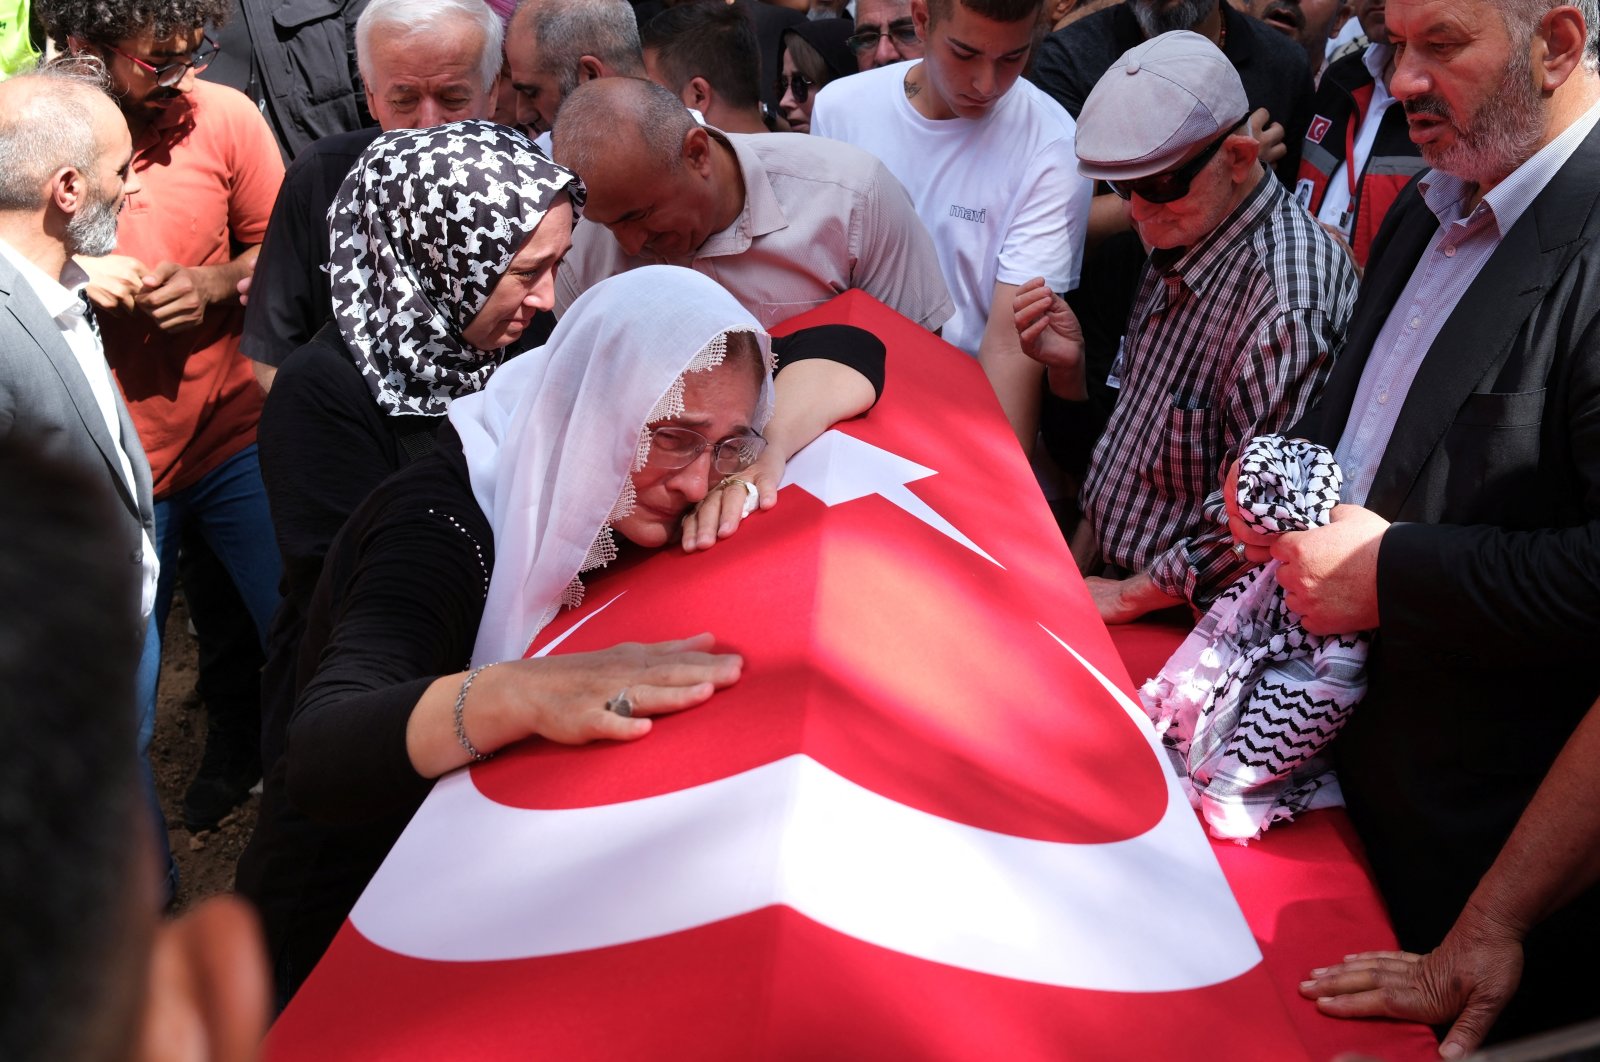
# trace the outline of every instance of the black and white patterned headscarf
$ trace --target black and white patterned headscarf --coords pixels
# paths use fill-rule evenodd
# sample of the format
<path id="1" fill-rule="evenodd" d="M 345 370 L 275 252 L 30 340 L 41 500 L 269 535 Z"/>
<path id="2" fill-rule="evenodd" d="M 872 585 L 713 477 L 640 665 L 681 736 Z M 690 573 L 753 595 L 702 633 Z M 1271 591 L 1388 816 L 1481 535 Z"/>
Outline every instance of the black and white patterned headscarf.
<path id="1" fill-rule="evenodd" d="M 460 339 L 513 258 L 562 193 L 581 205 L 581 188 L 575 175 L 545 158 L 522 132 L 489 121 L 469 120 L 418 130 L 393 130 L 374 139 L 345 180 L 329 210 L 331 294 L 335 320 L 381 410 L 389 415 L 443 415 L 454 398 L 479 391 L 503 358 L 504 348 L 481 352 Z"/>

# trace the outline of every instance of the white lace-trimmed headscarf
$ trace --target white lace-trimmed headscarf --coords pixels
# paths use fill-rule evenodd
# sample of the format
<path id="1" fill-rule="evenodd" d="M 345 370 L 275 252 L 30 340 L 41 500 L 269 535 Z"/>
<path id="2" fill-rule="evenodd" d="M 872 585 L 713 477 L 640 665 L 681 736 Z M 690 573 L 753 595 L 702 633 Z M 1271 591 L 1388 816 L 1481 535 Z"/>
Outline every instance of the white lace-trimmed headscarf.
<path id="1" fill-rule="evenodd" d="M 480 393 L 455 400 L 448 417 L 461 439 L 474 496 L 493 529 L 495 558 L 484 613 L 472 656 L 473 665 L 521 658 L 531 640 L 563 604 L 574 605 L 582 594 L 578 574 L 609 562 L 617 554 L 609 526 L 633 511 L 632 471 L 643 467 L 650 445 L 649 424 L 682 413 L 684 374 L 712 369 L 723 361 L 728 333 L 747 332 L 756 337 L 767 370 L 753 424 L 759 430 L 772 415 L 770 339 L 755 319 L 715 282 L 691 269 L 649 265 L 595 284 L 569 307 L 546 344 L 507 362 Z"/>
<path id="2" fill-rule="evenodd" d="M 334 319 L 381 411 L 390 416 L 443 414 L 453 399 L 479 390 L 503 360 L 504 348 L 482 352 L 460 339 L 515 256 L 560 196 L 569 195 L 581 206 L 582 191 L 575 175 L 545 158 L 521 132 L 492 122 L 471 119 L 423 129 L 394 130 L 374 139 L 344 181 L 329 211 L 331 300 Z"/>

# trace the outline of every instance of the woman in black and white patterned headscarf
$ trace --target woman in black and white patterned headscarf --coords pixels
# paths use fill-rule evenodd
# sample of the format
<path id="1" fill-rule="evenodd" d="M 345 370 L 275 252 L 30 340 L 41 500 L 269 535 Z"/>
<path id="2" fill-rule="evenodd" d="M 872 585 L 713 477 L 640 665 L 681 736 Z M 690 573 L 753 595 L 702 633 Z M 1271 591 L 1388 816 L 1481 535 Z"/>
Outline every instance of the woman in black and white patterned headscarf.
<path id="1" fill-rule="evenodd" d="M 538 311 L 551 308 L 554 265 L 570 245 L 576 176 L 546 159 L 520 132 L 486 121 L 463 121 L 423 130 L 397 130 L 375 139 L 345 181 L 330 209 L 332 305 L 338 330 L 381 409 L 388 415 L 442 415 L 453 398 L 479 391 Z"/>
<path id="2" fill-rule="evenodd" d="M 507 355 L 529 345 L 528 325 L 553 305 L 553 270 L 569 246 L 579 185 L 574 175 L 546 159 L 521 132 L 485 121 L 464 121 L 424 129 L 391 131 L 376 138 L 348 174 L 329 212 L 333 320 L 284 362 L 269 394 L 258 434 L 263 474 L 283 563 L 286 594 L 270 635 L 263 680 L 264 766 L 268 772 L 281 750 L 303 620 L 332 539 L 352 511 L 378 483 L 431 448 L 452 399 L 479 391 Z"/>

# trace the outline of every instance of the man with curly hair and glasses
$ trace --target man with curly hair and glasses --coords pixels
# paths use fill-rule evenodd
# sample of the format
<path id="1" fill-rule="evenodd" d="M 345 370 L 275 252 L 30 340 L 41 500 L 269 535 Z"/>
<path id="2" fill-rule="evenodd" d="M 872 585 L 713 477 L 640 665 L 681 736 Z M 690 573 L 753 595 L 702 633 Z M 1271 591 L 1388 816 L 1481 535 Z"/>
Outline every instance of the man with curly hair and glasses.
<path id="1" fill-rule="evenodd" d="M 59 47 L 70 53 L 96 56 L 104 63 L 134 144 L 133 170 L 142 187 L 126 199 L 114 255 L 79 260 L 92 277 L 88 292 L 97 305 L 105 350 L 151 464 L 161 574 L 139 677 L 142 748 L 153 728 L 161 633 L 170 602 L 179 540 L 188 525 L 201 534 L 222 564 L 263 640 L 278 599 L 279 560 L 256 455 L 255 434 L 263 397 L 248 363 L 238 353 L 243 314 L 235 285 L 252 269 L 284 171 L 270 127 L 242 93 L 195 77 L 216 52 L 204 28 L 224 21 L 229 11 L 228 0 L 41 0 L 36 11 Z M 258 730 L 259 721 L 244 721 L 237 730 Z"/>

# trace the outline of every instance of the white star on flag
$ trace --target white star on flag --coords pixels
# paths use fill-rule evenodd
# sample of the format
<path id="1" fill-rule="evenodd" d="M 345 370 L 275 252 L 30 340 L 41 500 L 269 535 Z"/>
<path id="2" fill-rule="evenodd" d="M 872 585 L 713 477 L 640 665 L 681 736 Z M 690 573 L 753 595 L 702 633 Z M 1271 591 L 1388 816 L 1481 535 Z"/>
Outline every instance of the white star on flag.
<path id="1" fill-rule="evenodd" d="M 1000 567 L 1004 567 L 919 497 L 907 489 L 906 484 L 936 474 L 934 470 L 834 429 L 827 431 L 790 460 L 780 487 L 796 485 L 830 507 L 877 494 L 917 519 Z"/>

